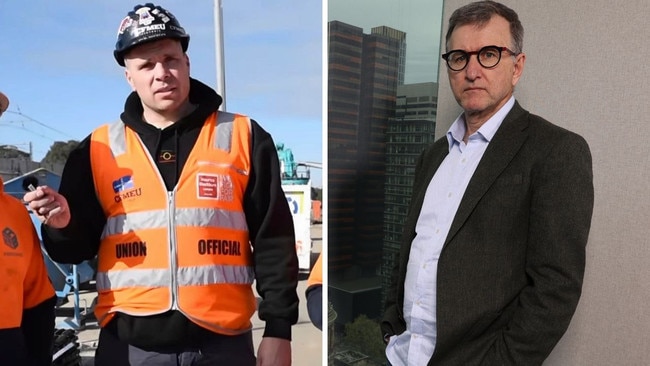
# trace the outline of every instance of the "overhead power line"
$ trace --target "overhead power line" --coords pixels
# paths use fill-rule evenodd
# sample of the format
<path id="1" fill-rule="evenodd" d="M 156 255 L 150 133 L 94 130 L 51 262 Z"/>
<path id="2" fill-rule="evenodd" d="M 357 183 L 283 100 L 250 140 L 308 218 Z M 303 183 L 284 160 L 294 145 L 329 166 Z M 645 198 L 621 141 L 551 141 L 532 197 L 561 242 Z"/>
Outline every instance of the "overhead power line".
<path id="1" fill-rule="evenodd" d="M 47 136 L 40 132 L 35 131 L 30 129 L 26 127 L 25 126 L 23 121 L 10 121 L 6 122 L 0 123 L 0 126 L 3 126 L 21 130 L 25 131 L 42 138 L 56 142 L 56 139 L 52 138 L 51 136 Z"/>
<path id="2" fill-rule="evenodd" d="M 75 138 L 66 133 L 50 126 L 44 123 L 39 121 L 34 118 L 27 115 L 21 112 L 19 107 L 18 106 L 17 111 L 12 110 L 8 110 L 4 113 L 9 113 L 21 116 L 22 117 L 43 127 L 69 138 L 69 139 L 73 139 Z M 34 132 L 29 130 L 23 126 L 24 129 L 31 132 Z"/>

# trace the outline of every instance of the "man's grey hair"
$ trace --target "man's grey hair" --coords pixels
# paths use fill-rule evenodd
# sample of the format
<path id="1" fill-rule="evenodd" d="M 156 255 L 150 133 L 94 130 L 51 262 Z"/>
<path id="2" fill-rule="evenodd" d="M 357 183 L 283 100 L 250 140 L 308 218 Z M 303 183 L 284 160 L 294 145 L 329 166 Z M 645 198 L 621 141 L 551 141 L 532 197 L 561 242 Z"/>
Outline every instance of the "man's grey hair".
<path id="1" fill-rule="evenodd" d="M 466 25 L 474 25 L 481 27 L 487 24 L 494 15 L 500 16 L 506 19 L 510 25 L 510 31 L 513 44 L 509 45 L 515 53 L 520 54 L 523 50 L 523 44 L 524 30 L 517 13 L 505 5 L 489 0 L 485 0 L 471 3 L 455 10 L 452 14 L 449 20 L 448 30 L 446 36 L 446 42 L 447 48 L 453 31 L 458 27 Z"/>

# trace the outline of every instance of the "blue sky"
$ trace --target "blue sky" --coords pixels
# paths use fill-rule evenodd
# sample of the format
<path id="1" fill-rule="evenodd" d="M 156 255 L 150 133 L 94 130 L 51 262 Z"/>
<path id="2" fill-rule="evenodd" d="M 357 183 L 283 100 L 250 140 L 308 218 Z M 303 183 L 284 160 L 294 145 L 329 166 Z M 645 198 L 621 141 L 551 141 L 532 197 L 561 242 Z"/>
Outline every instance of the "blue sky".
<path id="1" fill-rule="evenodd" d="M 36 0 L 20 1 L 0 0 L 0 90 L 10 98 L 9 110 L 0 119 L 0 145 L 14 145 L 27 152 L 31 141 L 34 160 L 40 161 L 55 141 L 80 140 L 87 136 L 95 127 L 118 118 L 130 89 L 125 81 L 123 70 L 112 57 L 119 22 L 139 1 Z M 258 121 L 274 138 L 292 150 L 296 160 L 322 162 L 322 6 L 320 1 L 274 0 L 222 0 L 226 77 L 226 98 L 228 111 L 246 114 Z M 191 36 L 188 52 L 191 63 L 191 76 L 216 88 L 214 5 L 213 0 L 162 0 L 156 2 L 172 12 Z M 322 186 L 320 169 L 311 169 L 314 186 Z"/>

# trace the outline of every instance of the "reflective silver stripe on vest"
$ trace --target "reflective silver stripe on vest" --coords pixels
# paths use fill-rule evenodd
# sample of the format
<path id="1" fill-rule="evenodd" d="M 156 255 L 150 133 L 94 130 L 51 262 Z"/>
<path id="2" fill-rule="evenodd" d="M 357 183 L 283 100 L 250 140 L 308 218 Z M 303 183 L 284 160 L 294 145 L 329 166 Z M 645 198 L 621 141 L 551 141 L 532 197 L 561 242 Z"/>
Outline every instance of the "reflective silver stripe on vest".
<path id="1" fill-rule="evenodd" d="M 175 226 L 220 228 L 243 231 L 247 231 L 247 224 L 244 212 L 217 209 L 211 208 L 180 208 L 175 210 Z M 111 235 L 123 234 L 144 229 L 150 229 L 167 228 L 169 222 L 168 215 L 166 210 L 152 210 L 141 212 L 124 214 L 108 218 L 101 237 L 103 239 Z"/>
<path id="2" fill-rule="evenodd" d="M 217 111 L 217 122 L 216 133 L 215 148 L 216 148 L 230 152 L 231 150 L 231 146 L 234 123 L 235 118 L 235 114 L 225 112 Z"/>
<path id="3" fill-rule="evenodd" d="M 178 286 L 184 286 L 226 284 L 252 284 L 254 279 L 254 272 L 252 267 L 248 266 L 216 265 L 204 266 L 184 267 L 179 269 L 178 274 Z M 96 275 L 96 286 L 98 291 L 105 291 L 136 287 L 158 288 L 170 286 L 171 273 L 169 269 L 128 269 L 126 270 L 112 270 L 109 272 L 98 272 Z"/>
<path id="4" fill-rule="evenodd" d="M 97 272 L 96 277 L 96 287 L 98 291 L 104 291 L 113 289 L 137 287 L 148 287 L 152 288 L 167 287 L 170 285 L 170 269 L 129 269 L 127 270 L 112 270 L 109 272 Z"/>
<path id="5" fill-rule="evenodd" d="M 234 230 L 244 231 L 248 230 L 246 219 L 244 212 L 206 208 L 195 208 L 191 209 L 176 209 L 176 222 L 177 226 L 193 226 L 217 228 L 226 228 Z"/>
<path id="6" fill-rule="evenodd" d="M 144 229 L 159 228 L 166 228 L 168 222 L 166 210 L 151 210 L 153 211 L 148 211 L 126 214 L 110 217 L 107 220 L 102 233 L 101 240 L 111 235 L 123 234 Z"/>
<path id="7" fill-rule="evenodd" d="M 253 267 L 247 266 L 219 265 L 214 265 L 210 266 L 200 266 L 179 268 L 178 273 L 178 286 L 212 285 L 210 284 L 252 284 L 254 277 Z"/>
<path id="8" fill-rule="evenodd" d="M 125 128 L 124 123 L 120 120 L 119 120 L 109 125 L 108 138 L 113 157 L 116 157 L 125 153 L 126 153 L 126 145 Z"/>

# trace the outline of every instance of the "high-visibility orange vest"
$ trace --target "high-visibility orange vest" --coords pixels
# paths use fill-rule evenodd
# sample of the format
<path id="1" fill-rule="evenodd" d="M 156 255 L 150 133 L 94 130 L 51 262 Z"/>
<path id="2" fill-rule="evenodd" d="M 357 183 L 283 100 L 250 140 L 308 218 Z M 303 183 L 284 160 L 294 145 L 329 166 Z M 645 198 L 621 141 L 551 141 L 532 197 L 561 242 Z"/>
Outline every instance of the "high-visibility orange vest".
<path id="1" fill-rule="evenodd" d="M 199 326 L 221 334 L 239 334 L 249 330 L 256 303 L 251 286 L 254 276 L 248 230 L 243 208 L 243 200 L 249 177 L 251 144 L 250 120 L 246 117 L 217 111 L 206 121 L 188 158 L 173 192 L 168 192 L 155 164 L 138 135 L 120 121 L 100 127 L 92 133 L 90 146 L 92 171 L 97 194 L 107 218 L 99 249 L 97 278 L 98 300 L 94 311 L 101 326 L 106 325 L 117 311 L 139 317 L 158 314 L 171 310 L 178 310 Z"/>
<path id="2" fill-rule="evenodd" d="M 0 178 L 0 230 L 2 234 L 2 242 L 0 246 L 0 329 L 8 329 L 21 327 L 23 310 L 32 308 L 53 297 L 55 293 L 47 273 L 42 254 L 39 239 L 25 206 L 18 200 L 4 193 L 4 187 Z"/>

